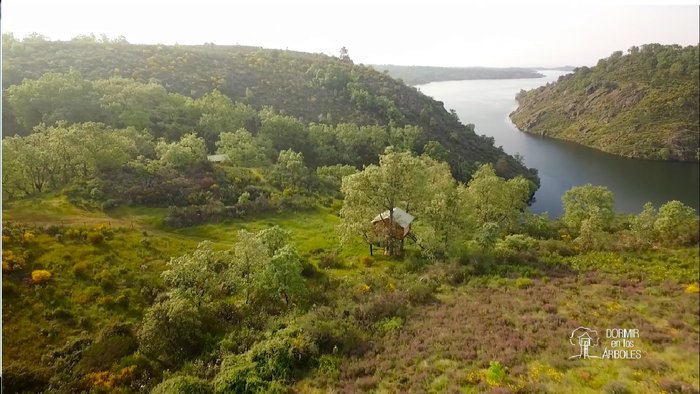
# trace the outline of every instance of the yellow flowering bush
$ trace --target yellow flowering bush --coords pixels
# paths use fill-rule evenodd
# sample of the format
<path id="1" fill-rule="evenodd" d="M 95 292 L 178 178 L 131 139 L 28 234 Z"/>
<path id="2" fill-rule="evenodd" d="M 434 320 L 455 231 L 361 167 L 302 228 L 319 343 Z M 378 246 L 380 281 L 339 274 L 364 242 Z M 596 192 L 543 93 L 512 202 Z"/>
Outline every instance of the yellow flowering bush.
<path id="1" fill-rule="evenodd" d="M 2 260 L 3 272 L 9 272 L 13 270 L 22 268 L 26 262 L 27 257 L 26 253 L 20 253 L 10 250 L 3 250 L 2 255 Z"/>
<path id="2" fill-rule="evenodd" d="M 358 288 L 361 293 L 367 293 L 372 289 L 366 284 L 361 284 Z"/>
<path id="3" fill-rule="evenodd" d="M 48 281 L 51 279 L 52 275 L 49 271 L 45 270 L 33 270 L 31 274 L 31 278 L 33 283 L 37 284 L 39 283 L 43 283 Z"/>
<path id="4" fill-rule="evenodd" d="M 31 232 L 29 231 L 25 231 L 22 235 L 22 243 L 28 243 L 34 240 L 35 239 L 35 235 Z"/>
<path id="5" fill-rule="evenodd" d="M 87 380 L 89 381 L 93 388 L 100 389 L 110 389 L 130 378 L 133 374 L 137 367 L 135 364 L 121 369 L 119 371 L 112 373 L 108 371 L 105 371 L 90 373 L 86 375 Z"/>
<path id="6" fill-rule="evenodd" d="M 689 284 L 685 289 L 685 293 L 693 294 L 698 293 L 700 292 L 700 288 L 698 284 L 699 283 L 691 283 L 693 284 Z"/>

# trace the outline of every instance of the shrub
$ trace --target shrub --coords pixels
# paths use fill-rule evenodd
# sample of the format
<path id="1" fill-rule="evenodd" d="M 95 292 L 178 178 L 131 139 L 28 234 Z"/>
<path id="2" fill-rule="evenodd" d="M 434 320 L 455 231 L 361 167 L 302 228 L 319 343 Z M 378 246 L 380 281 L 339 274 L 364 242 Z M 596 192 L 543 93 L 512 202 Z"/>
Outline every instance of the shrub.
<path id="1" fill-rule="evenodd" d="M 82 374 L 106 369 L 112 365 L 123 357 L 132 353 L 136 350 L 137 346 L 136 339 L 132 336 L 127 336 L 119 335 L 106 338 L 89 346 L 83 353 L 81 360 L 76 366 L 76 371 Z"/>
<path id="2" fill-rule="evenodd" d="M 199 310 L 188 301 L 179 297 L 172 297 L 149 308 L 144 316 L 141 328 L 138 333 L 140 348 L 146 355 L 151 355 L 162 360 L 167 364 L 174 365 L 198 353 L 202 347 L 204 338 L 202 330 Z"/>
<path id="3" fill-rule="evenodd" d="M 323 253 L 320 257 L 318 265 L 319 267 L 324 269 L 333 268 L 340 268 L 343 266 L 338 254 L 334 253 Z"/>
<path id="4" fill-rule="evenodd" d="M 300 325 L 304 332 L 309 335 L 321 352 L 330 352 L 335 349 L 347 352 L 357 348 L 362 340 L 362 335 L 357 327 L 351 320 L 325 305 L 314 309 L 301 318 Z"/>
<path id="5" fill-rule="evenodd" d="M 318 362 L 318 366 L 317 370 L 328 378 L 335 380 L 339 379 L 340 373 L 340 366 L 343 362 L 343 358 L 337 355 L 324 354 L 319 357 Z"/>
<path id="6" fill-rule="evenodd" d="M 382 292 L 373 293 L 364 304 L 359 305 L 354 314 L 358 320 L 367 324 L 387 317 L 396 316 L 403 316 L 406 312 L 408 304 L 408 295 L 402 291 L 396 291 L 392 293 Z"/>
<path id="7" fill-rule="evenodd" d="M 500 362 L 496 361 L 491 361 L 488 369 L 487 370 L 485 375 L 487 383 L 491 386 L 498 386 L 504 383 L 507 377 L 506 369 Z"/>
<path id="8" fill-rule="evenodd" d="M 224 358 L 220 371 L 214 379 L 214 387 L 216 393 L 246 393 L 261 392 L 267 388 L 267 383 L 257 375 L 255 362 L 252 361 L 248 355 L 236 355 Z"/>
<path id="9" fill-rule="evenodd" d="M 34 284 L 38 284 L 47 282 L 51 279 L 52 275 L 49 271 L 45 270 L 34 270 L 31 274 L 31 279 Z"/>
<path id="10" fill-rule="evenodd" d="M 610 394 L 631 394 L 632 392 L 624 382 L 614 380 L 607 383 L 603 388 L 604 392 Z"/>
<path id="11" fill-rule="evenodd" d="M 102 289 L 106 291 L 113 291 L 116 287 L 116 282 L 114 276 L 110 271 L 105 269 L 99 272 L 95 277 L 99 284 Z"/>
<path id="12" fill-rule="evenodd" d="M 395 316 L 394 317 L 386 318 L 378 322 L 376 325 L 379 330 L 386 333 L 395 331 L 400 329 L 404 325 L 404 321 L 401 317 Z"/>
<path id="13" fill-rule="evenodd" d="M 48 384 L 49 380 L 49 372 L 45 369 L 23 364 L 15 363 L 8 363 L 2 367 L 2 392 L 14 393 L 35 392 L 42 392 Z"/>
<path id="14" fill-rule="evenodd" d="M 407 291 L 409 300 L 413 303 L 418 304 L 422 304 L 430 302 L 434 300 L 433 294 L 437 287 L 437 284 L 430 282 L 422 282 L 418 281 L 409 285 Z"/>
<path id="15" fill-rule="evenodd" d="M 104 237 L 102 233 L 94 231 L 91 231 L 87 233 L 87 239 L 91 244 L 96 245 L 100 244 L 104 241 Z"/>
<path id="16" fill-rule="evenodd" d="M 698 284 L 699 283 L 693 283 L 686 286 L 685 291 L 685 293 L 694 294 L 695 294 L 700 292 L 700 288 Z"/>
<path id="17" fill-rule="evenodd" d="M 209 383 L 196 377 L 179 375 L 169 378 L 158 385 L 150 392 L 153 394 L 208 394 L 213 393 L 213 389 Z"/>
<path id="18" fill-rule="evenodd" d="M 317 354 L 318 350 L 308 334 L 297 328 L 293 327 L 289 327 L 276 332 L 268 338 L 255 344 L 249 352 L 251 359 L 256 365 L 257 375 L 266 380 L 274 380 L 278 379 L 285 380 L 291 377 L 294 370 L 307 367 Z"/>
<path id="19" fill-rule="evenodd" d="M 365 267 L 370 267 L 374 265 L 375 261 L 373 257 L 364 255 L 366 256 L 361 256 L 359 259 L 360 264 Z"/>
<path id="20" fill-rule="evenodd" d="M 529 278 L 525 277 L 520 277 L 515 280 L 515 286 L 518 288 L 525 288 L 529 287 L 533 285 L 533 281 Z"/>
<path id="21" fill-rule="evenodd" d="M 75 277 L 83 279 L 87 279 L 90 275 L 89 270 L 89 265 L 85 262 L 78 262 L 73 265 L 72 271 Z"/>

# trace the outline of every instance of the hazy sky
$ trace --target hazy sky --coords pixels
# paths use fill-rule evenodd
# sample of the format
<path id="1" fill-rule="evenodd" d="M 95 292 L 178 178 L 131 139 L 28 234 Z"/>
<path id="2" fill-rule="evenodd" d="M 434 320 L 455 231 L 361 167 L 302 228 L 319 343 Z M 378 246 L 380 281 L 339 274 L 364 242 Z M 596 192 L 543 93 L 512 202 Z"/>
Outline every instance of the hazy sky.
<path id="1" fill-rule="evenodd" d="M 352 59 L 358 63 L 385 63 L 411 65 L 473 66 L 537 66 L 594 65 L 599 58 L 608 56 L 611 52 L 646 43 L 693 45 L 699 42 L 700 21 L 697 5 L 671 6 L 631 5 L 516 5 L 501 3 L 493 5 L 467 5 L 454 2 L 402 1 L 311 2 L 288 5 L 278 1 L 245 2 L 161 0 L 148 1 L 128 0 L 123 1 L 99 0 L 70 1 L 6 0 L 2 2 L 2 30 L 20 38 L 31 32 L 38 32 L 52 39 L 67 40 L 79 34 L 104 33 L 110 37 L 125 36 L 131 43 L 196 44 L 211 42 L 219 44 L 238 44 L 336 54 L 342 46 L 348 47 Z"/>

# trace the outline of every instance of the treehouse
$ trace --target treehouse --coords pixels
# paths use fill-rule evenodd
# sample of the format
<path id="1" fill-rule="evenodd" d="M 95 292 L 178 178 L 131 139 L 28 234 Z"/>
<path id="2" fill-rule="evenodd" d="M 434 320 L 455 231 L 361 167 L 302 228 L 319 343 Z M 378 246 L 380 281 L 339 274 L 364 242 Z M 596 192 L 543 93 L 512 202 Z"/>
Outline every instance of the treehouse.
<path id="1" fill-rule="evenodd" d="M 403 250 L 404 237 L 410 236 L 411 224 L 414 221 L 415 217 L 404 210 L 396 207 L 391 210 L 384 211 L 376 216 L 371 222 L 373 231 L 380 241 L 379 246 L 383 246 L 387 254 L 392 255 L 400 254 Z M 373 255 L 372 245 L 370 242 L 370 254 Z"/>

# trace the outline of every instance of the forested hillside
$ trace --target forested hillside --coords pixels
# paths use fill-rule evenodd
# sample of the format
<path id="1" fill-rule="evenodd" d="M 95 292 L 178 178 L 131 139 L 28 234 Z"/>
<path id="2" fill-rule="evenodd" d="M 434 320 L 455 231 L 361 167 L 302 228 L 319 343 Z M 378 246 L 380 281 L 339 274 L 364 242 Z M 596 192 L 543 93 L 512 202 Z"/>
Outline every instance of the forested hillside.
<path id="1" fill-rule="evenodd" d="M 529 211 L 534 175 L 444 109 L 442 104 L 371 68 L 354 65 L 345 52 L 335 57 L 241 47 L 139 46 L 85 37 L 69 42 L 49 42 L 34 36 L 22 42 L 4 36 L 4 98 L 2 153 L 2 393 L 223 394 L 361 392 L 698 392 L 698 216 L 694 209 L 678 201 L 646 205 L 639 215 L 616 215 L 613 192 L 590 184 L 571 188 L 562 198 L 564 215 L 558 220 Z M 602 329 L 630 323 L 643 334 L 635 342 L 645 357 L 594 368 L 584 360 L 571 360 L 570 331 L 582 325 Z"/>
<path id="2" fill-rule="evenodd" d="M 541 78 L 543 75 L 531 69 L 521 68 L 468 67 L 444 67 L 422 66 L 377 65 L 372 65 L 372 67 L 381 72 L 387 72 L 391 77 L 403 80 L 406 84 L 413 85 L 437 81 L 462 80 L 491 79 Z"/>
<path id="3" fill-rule="evenodd" d="M 523 131 L 556 138 L 567 139 L 611 153 L 629 157 L 663 160 L 698 161 L 699 122 L 699 63 L 698 46 L 688 46 L 649 44 L 630 48 L 625 56 L 620 50 L 607 58 L 600 60 L 595 67 L 580 67 L 572 74 L 563 76 L 555 83 L 526 92 L 522 91 L 517 97 L 519 108 L 510 115 L 514 123 Z"/>
<path id="4" fill-rule="evenodd" d="M 493 140 L 475 135 L 472 126 L 461 124 L 454 114 L 447 111 L 443 104 L 421 94 L 415 89 L 363 65 L 354 65 L 346 53 L 338 58 L 321 55 L 251 47 L 206 45 L 195 46 L 133 45 L 120 41 L 99 42 L 86 37 L 68 42 L 51 42 L 35 36 L 19 41 L 10 36 L 4 36 L 3 77 L 4 100 L 3 135 L 27 135 L 40 121 L 51 125 L 55 120 L 104 122 L 113 127 L 159 128 L 153 123 L 169 123 L 173 135 L 155 135 L 176 138 L 189 131 L 197 131 L 197 115 L 186 114 L 186 102 L 217 90 L 238 105 L 246 105 L 257 111 L 269 106 L 282 114 L 301 120 L 304 135 L 309 123 L 393 126 L 417 126 L 422 130 L 416 141 L 416 150 L 421 153 L 430 140 L 432 147 L 442 151 L 458 179 L 467 180 L 480 163 L 493 163 L 500 175 L 511 177 L 522 174 L 535 181 L 536 176 L 511 157 L 493 146 Z M 134 90 L 116 92 L 114 88 L 101 90 L 99 86 L 129 84 Z M 42 84 L 22 83 L 24 79 L 37 80 L 43 76 L 52 80 Z M 72 73 L 68 82 L 56 76 L 44 76 L 48 73 Z M 260 122 L 253 118 L 247 128 L 255 134 Z M 110 123 L 116 115 L 121 120 Z M 83 85 L 68 85 L 79 82 Z"/>

